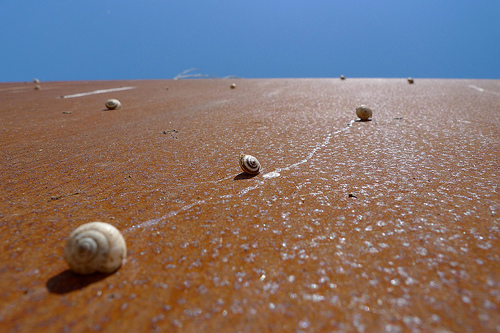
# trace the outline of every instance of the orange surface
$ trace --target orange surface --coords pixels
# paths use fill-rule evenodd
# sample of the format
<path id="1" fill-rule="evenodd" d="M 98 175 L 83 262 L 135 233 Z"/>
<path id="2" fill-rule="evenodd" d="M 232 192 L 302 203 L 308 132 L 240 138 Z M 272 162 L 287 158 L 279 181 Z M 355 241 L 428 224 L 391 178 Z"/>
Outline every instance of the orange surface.
<path id="1" fill-rule="evenodd" d="M 416 80 L 412 85 L 405 79 L 349 79 L 183 80 L 83 82 L 40 82 L 41 90 L 34 90 L 34 83 L 0 83 L 1 196 L 0 211 L 0 330 L 9 332 L 58 331 L 177 331 L 196 332 L 419 331 L 485 332 L 500 330 L 500 196 L 498 190 L 500 170 L 500 80 Z M 81 276 L 71 273 L 62 257 L 65 240 L 74 228 L 91 221 L 106 221 L 121 230 L 128 246 L 127 262 L 114 274 Z M 257 156 L 264 170 L 253 178 L 241 173 L 238 163 L 240 151 Z M 362 103 L 373 109 L 373 121 L 355 123 L 355 108 Z M 68 98 L 62 96 L 121 87 L 132 89 Z M 106 112 L 104 102 L 109 98 L 119 98 L 124 108 Z"/>

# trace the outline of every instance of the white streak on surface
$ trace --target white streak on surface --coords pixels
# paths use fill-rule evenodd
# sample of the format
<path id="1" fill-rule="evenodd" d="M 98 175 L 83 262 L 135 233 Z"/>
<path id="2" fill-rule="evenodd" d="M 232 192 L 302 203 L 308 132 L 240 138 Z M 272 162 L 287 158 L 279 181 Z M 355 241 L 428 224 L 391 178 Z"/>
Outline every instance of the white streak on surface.
<path id="1" fill-rule="evenodd" d="M 146 221 L 136 225 L 134 225 L 125 230 L 124 229 L 124 233 L 127 233 L 140 228 L 148 228 L 153 226 L 164 220 L 168 220 L 167 219 L 176 215 L 181 211 L 185 211 L 197 205 L 205 203 L 205 201 L 204 200 L 200 200 L 193 203 L 184 206 L 178 210 L 175 210 L 168 213 L 164 215 L 159 218 Z"/>
<path id="2" fill-rule="evenodd" d="M 281 174 L 275 171 L 273 171 L 268 173 L 267 173 L 263 175 L 263 178 L 267 178 L 265 179 L 279 177 L 280 175 Z"/>
<path id="3" fill-rule="evenodd" d="M 278 168 L 270 172 L 263 175 L 263 180 L 258 181 L 252 186 L 247 187 L 238 192 L 238 196 L 241 197 L 245 195 L 249 192 L 258 188 L 265 183 L 265 180 L 281 176 L 280 172 L 289 170 L 302 164 L 306 163 L 321 149 L 329 144 L 332 138 L 336 135 L 344 132 L 350 130 L 350 127 L 346 127 L 328 134 L 322 142 L 318 144 L 307 154 L 306 158 L 282 168 Z M 142 228 L 149 228 L 165 220 L 178 214 L 179 212 L 187 210 L 197 205 L 205 203 L 205 200 L 200 200 L 185 206 L 184 206 L 178 210 L 172 211 L 158 218 L 146 221 L 130 227 L 123 232 L 126 233 Z M 232 177 L 227 177 L 214 182 L 216 183 L 230 179 Z M 231 194 L 222 196 L 225 198 L 230 198 Z"/>
<path id="4" fill-rule="evenodd" d="M 90 92 L 80 93 L 69 95 L 61 96 L 61 98 L 65 99 L 70 98 L 81 97 L 96 94 L 100 94 L 110 92 L 119 91 L 130 90 L 136 88 L 132 86 L 129 87 L 125 87 L 115 88 L 109 89 L 97 90 Z"/>
<path id="5" fill-rule="evenodd" d="M 482 92 L 489 93 L 493 94 L 497 96 L 500 96 L 500 93 L 498 92 L 493 91 L 484 89 L 476 86 L 474 85 L 469 85 L 469 87 L 479 91 Z"/>
<path id="6" fill-rule="evenodd" d="M 263 177 L 265 180 L 281 176 L 280 175 L 280 172 L 289 170 L 300 165 L 308 162 L 317 152 L 319 150 L 329 144 L 333 136 L 348 130 L 350 129 L 350 127 L 346 127 L 342 129 L 328 134 L 325 139 L 314 148 L 314 149 L 310 151 L 306 157 L 298 162 L 294 163 L 282 168 L 278 168 L 271 172 L 265 174 Z M 240 197 L 255 189 L 257 189 L 260 185 L 264 184 L 264 181 L 261 181 L 256 184 L 252 186 L 246 188 L 240 191 L 238 194 Z"/>
<path id="7" fill-rule="evenodd" d="M 474 85 L 469 85 L 469 87 L 477 90 L 481 92 L 485 91 L 484 90 L 483 88 L 478 87 Z"/>
<path id="8" fill-rule="evenodd" d="M 260 182 L 253 186 L 252 186 L 245 188 L 238 193 L 238 197 L 239 195 L 240 197 L 244 195 L 250 191 L 255 189 L 259 187 L 260 185 L 264 184 L 264 181 L 260 181 Z"/>

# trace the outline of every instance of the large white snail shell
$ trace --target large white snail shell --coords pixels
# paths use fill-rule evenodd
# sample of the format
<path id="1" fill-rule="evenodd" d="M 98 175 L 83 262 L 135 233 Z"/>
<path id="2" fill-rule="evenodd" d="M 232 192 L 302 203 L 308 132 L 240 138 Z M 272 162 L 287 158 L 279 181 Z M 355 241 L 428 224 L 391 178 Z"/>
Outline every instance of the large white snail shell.
<path id="1" fill-rule="evenodd" d="M 243 154 L 240 155 L 240 161 L 239 159 L 241 169 L 246 173 L 251 174 L 258 174 L 260 170 L 261 166 L 259 162 L 254 156 Z"/>
<path id="2" fill-rule="evenodd" d="M 83 225 L 77 228 L 71 233 L 64 250 L 65 255 L 65 259 L 73 272 L 80 274 L 90 274 L 95 272 L 110 273 L 118 269 L 121 265 L 126 256 L 126 244 L 120 232 L 113 226 L 109 224 L 101 222 L 92 222 Z"/>
<path id="3" fill-rule="evenodd" d="M 363 121 L 365 121 L 372 117 L 372 109 L 365 105 L 361 105 L 356 108 L 356 115 Z"/>
<path id="4" fill-rule="evenodd" d="M 112 110 L 117 109 L 121 109 L 121 102 L 119 100 L 115 99 L 108 99 L 105 105 L 108 109 Z"/>

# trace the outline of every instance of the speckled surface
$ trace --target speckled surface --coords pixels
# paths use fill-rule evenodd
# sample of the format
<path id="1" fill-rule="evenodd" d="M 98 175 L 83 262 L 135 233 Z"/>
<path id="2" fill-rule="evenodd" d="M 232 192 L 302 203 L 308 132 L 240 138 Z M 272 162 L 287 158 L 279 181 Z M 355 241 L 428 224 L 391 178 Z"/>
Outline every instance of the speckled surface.
<path id="1" fill-rule="evenodd" d="M 213 332 L 412 331 L 477 332 L 500 331 L 500 194 L 500 80 L 416 80 L 412 85 L 405 79 L 345 79 L 214 80 L 74 82 L 40 82 L 41 90 L 34 90 L 34 83 L 0 83 L 0 194 L 0 329 L 5 332 L 62 331 L 157 331 Z M 109 222 L 122 231 L 128 246 L 127 262 L 114 274 L 81 277 L 68 271 L 62 251 L 67 236 L 76 226 L 93 221 Z M 241 173 L 238 162 L 241 151 L 256 156 L 264 168 L 258 176 L 248 177 Z M 355 122 L 355 107 L 363 103 L 373 108 L 373 121 Z M 122 87 L 131 89 L 67 98 L 61 96 Z M 107 98 L 120 99 L 122 110 L 104 111 Z"/>

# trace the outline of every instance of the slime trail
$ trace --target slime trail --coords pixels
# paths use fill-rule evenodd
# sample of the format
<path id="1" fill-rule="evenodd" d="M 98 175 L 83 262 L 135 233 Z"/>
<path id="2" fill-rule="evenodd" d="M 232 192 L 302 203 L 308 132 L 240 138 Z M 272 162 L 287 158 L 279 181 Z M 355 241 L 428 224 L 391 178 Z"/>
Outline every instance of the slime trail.
<path id="1" fill-rule="evenodd" d="M 333 137 L 350 130 L 354 120 L 353 120 L 346 127 L 328 134 L 323 141 L 319 143 L 309 152 L 305 158 L 297 162 L 284 167 L 276 169 L 263 175 L 264 180 L 260 180 L 253 185 L 243 189 L 237 194 L 240 198 L 249 192 L 258 188 L 265 183 L 266 180 L 280 176 L 280 172 L 289 170 L 308 162 L 321 149 L 328 145 Z M 158 218 L 149 220 L 130 227 L 123 232 L 126 233 L 139 229 L 147 228 L 151 227 L 176 215 L 181 211 L 185 211 L 195 206 L 207 203 L 205 200 L 200 200 L 184 206 L 178 210 L 174 210 Z M 233 178 L 231 176 L 214 182 L 216 183 Z"/>

